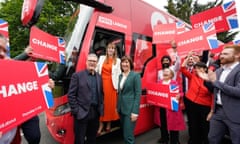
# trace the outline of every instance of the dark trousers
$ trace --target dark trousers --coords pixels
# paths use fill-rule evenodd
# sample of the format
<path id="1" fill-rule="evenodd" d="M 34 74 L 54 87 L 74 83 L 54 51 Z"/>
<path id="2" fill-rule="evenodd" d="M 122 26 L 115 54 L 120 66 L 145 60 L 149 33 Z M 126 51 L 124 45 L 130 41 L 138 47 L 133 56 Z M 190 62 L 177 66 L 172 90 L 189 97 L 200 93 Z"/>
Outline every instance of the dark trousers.
<path id="1" fill-rule="evenodd" d="M 132 122 L 131 119 L 130 115 L 125 115 L 120 113 L 120 121 L 123 134 L 124 142 L 124 144 L 135 144 L 134 130 L 136 123 L 137 122 Z"/>
<path id="2" fill-rule="evenodd" d="M 160 108 L 160 122 L 161 122 L 160 126 L 161 138 L 162 140 L 167 142 L 169 140 L 169 136 L 167 128 L 167 124 L 166 109 L 164 108 Z"/>
<path id="3" fill-rule="evenodd" d="M 39 118 L 38 116 L 34 116 L 34 117 L 28 120 L 21 125 L 22 133 L 23 131 L 24 136 L 26 139 L 28 143 L 29 144 L 38 144 L 40 143 L 41 135 L 39 124 Z"/>
<path id="4" fill-rule="evenodd" d="M 76 117 L 74 117 L 74 126 L 75 140 L 74 144 L 96 144 L 96 138 L 97 132 L 99 125 L 99 113 L 97 112 L 97 108 L 93 106 L 91 106 L 88 115 L 86 117 L 80 120 L 76 119 Z M 85 138 L 86 136 L 86 140 L 85 142 Z"/>
<path id="5" fill-rule="evenodd" d="M 170 144 L 178 144 L 179 140 L 179 131 L 174 131 L 170 130 L 168 133 L 167 122 L 167 116 L 166 109 L 164 108 L 160 108 L 160 118 L 161 124 L 160 128 L 161 134 L 161 139 L 167 143 L 169 140 L 169 134 L 170 136 Z"/>
<path id="6" fill-rule="evenodd" d="M 208 144 L 208 137 L 209 127 L 209 123 L 210 122 L 206 121 L 207 115 L 208 115 L 210 111 L 210 107 L 208 106 L 200 105 L 193 102 L 186 98 L 184 99 L 185 107 L 185 108 L 188 120 L 188 124 L 190 140 L 189 144 Z"/>
<path id="7" fill-rule="evenodd" d="M 231 142 L 232 140 L 232 144 L 240 144 L 240 127 L 239 123 L 235 123 L 230 120 L 229 119 L 226 115 L 222 107 L 216 106 L 216 111 L 213 115 L 210 121 L 210 125 L 209 138 L 209 143 L 212 144 L 221 144 L 222 141 L 225 134 L 229 131 Z"/>

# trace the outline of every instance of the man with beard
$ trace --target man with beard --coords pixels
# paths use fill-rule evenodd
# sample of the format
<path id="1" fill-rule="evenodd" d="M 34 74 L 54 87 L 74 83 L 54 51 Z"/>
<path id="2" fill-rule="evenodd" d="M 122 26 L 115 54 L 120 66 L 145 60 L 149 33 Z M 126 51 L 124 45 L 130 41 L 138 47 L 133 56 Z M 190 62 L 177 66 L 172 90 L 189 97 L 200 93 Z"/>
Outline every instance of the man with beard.
<path id="1" fill-rule="evenodd" d="M 210 121 L 210 129 L 208 137 L 210 144 L 220 144 L 223 138 L 227 131 L 229 131 L 231 140 L 233 144 L 240 144 L 240 110 L 239 112 L 240 106 L 240 66 L 239 62 L 240 54 L 240 45 L 229 45 L 225 46 L 220 55 L 221 68 L 217 69 L 216 72 L 209 71 L 208 76 L 208 80 L 213 83 L 214 89 L 214 106 L 213 115 Z"/>
<path id="2" fill-rule="evenodd" d="M 158 81 L 161 81 L 163 78 L 163 69 L 168 68 L 169 68 L 174 72 L 173 76 L 174 74 L 173 80 L 176 80 L 177 76 L 177 72 L 179 71 L 180 67 L 180 58 L 177 53 L 177 45 L 175 41 L 171 41 L 171 45 L 174 53 L 175 59 L 174 65 L 172 65 L 172 61 L 170 56 L 168 55 L 164 55 L 161 59 L 161 61 L 162 69 L 158 71 Z M 167 127 L 167 122 L 166 109 L 162 107 L 156 107 L 158 108 L 154 110 L 159 110 L 160 114 L 160 124 L 161 137 L 158 141 L 158 143 L 165 144 L 167 144 L 169 140 L 169 135 Z M 170 140 L 172 136 L 173 137 L 178 138 L 179 136 L 179 132 L 177 131 L 173 131 L 171 132 L 170 133 Z M 156 115 L 154 115 L 159 117 L 159 116 L 158 114 Z M 157 113 L 159 112 L 155 112 Z"/>
<path id="3" fill-rule="evenodd" d="M 171 45 L 174 53 L 175 61 L 173 65 L 172 64 L 172 60 L 170 56 L 168 55 L 164 55 L 161 59 L 161 61 L 162 69 L 158 71 L 158 82 L 160 79 L 161 81 L 163 77 L 162 70 L 165 68 L 171 68 L 169 69 L 173 70 L 174 74 L 174 78 L 172 79 L 176 80 L 176 75 L 177 77 L 176 73 L 179 71 L 180 67 L 181 60 L 177 53 L 177 45 L 175 41 L 173 41 L 175 40 L 171 41 Z"/>

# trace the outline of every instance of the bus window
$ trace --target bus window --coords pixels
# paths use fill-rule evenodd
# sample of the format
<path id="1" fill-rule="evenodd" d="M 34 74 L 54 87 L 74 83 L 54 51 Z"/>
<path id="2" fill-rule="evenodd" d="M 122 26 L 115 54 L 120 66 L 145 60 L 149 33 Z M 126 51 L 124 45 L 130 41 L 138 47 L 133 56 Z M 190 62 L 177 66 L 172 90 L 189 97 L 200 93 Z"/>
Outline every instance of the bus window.
<path id="1" fill-rule="evenodd" d="M 116 44 L 118 57 L 122 57 L 123 56 L 125 52 L 124 47 L 124 34 L 123 34 L 116 32 L 103 29 L 99 28 L 96 28 L 93 38 L 93 42 L 91 47 L 90 52 L 96 53 L 98 57 L 106 54 L 106 48 L 108 43 L 110 42 L 114 42 Z"/>
<path id="2" fill-rule="evenodd" d="M 151 38 L 142 35 L 136 34 L 134 34 L 133 37 L 133 44 L 132 44 L 130 56 L 131 56 L 134 62 L 134 71 L 141 73 L 142 76 L 144 71 L 145 66 L 150 59 L 154 57 L 154 51 L 152 45 Z"/>

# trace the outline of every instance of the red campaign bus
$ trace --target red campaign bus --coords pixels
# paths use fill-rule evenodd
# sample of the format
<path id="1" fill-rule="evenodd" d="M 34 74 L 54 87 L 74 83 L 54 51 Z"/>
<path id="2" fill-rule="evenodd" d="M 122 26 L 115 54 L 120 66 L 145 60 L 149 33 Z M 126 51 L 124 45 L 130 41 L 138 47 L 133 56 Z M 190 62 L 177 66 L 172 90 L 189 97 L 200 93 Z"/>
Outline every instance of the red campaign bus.
<path id="1" fill-rule="evenodd" d="M 71 21 L 67 30 L 66 41 L 67 44 L 66 49 L 67 56 L 66 58 L 68 67 L 66 73 L 67 76 L 56 82 L 56 86 L 54 90 L 54 107 L 46 111 L 46 124 L 48 129 L 55 140 L 61 143 L 71 144 L 74 140 L 73 127 L 73 118 L 70 112 L 70 107 L 66 96 L 70 80 L 71 74 L 69 70 L 72 65 L 72 60 L 75 59 L 76 65 L 73 70 L 79 71 L 85 69 L 86 62 L 86 58 L 89 52 L 95 52 L 98 56 L 105 53 L 106 41 L 113 38 L 118 40 L 117 46 L 118 56 L 130 55 L 134 62 L 134 71 L 135 71 L 141 74 L 142 86 L 142 92 L 139 117 L 136 124 L 135 133 L 137 135 L 147 131 L 155 127 L 153 116 L 154 107 L 146 103 L 146 82 L 157 82 L 157 71 L 159 67 L 159 61 L 161 53 L 160 51 L 170 47 L 170 44 L 153 45 L 152 43 L 153 27 L 158 24 L 164 24 L 176 22 L 178 19 L 171 15 L 158 9 L 153 7 L 146 3 L 140 0 L 123 0 L 119 1 L 113 0 L 104 0 L 104 5 L 112 7 L 113 11 L 111 12 L 102 12 L 98 5 L 93 4 L 95 8 L 81 4 L 76 12 L 72 17 Z M 119 129 L 119 121 L 116 121 L 112 127 L 112 131 Z M 72 55 L 76 55 L 73 59 Z"/>

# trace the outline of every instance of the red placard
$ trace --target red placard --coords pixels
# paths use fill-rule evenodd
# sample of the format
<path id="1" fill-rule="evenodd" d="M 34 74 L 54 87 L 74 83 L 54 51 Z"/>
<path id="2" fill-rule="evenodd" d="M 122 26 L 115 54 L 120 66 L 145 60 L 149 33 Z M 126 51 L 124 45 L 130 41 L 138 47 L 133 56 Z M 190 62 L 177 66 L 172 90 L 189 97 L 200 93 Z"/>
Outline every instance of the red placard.
<path id="1" fill-rule="evenodd" d="M 215 30 L 215 27 L 213 23 L 208 23 L 197 29 L 194 29 L 190 31 L 177 35 L 176 40 L 178 48 L 178 53 L 180 56 L 184 56 L 188 54 L 188 52 L 193 51 L 199 52 L 200 51 L 205 50 L 218 48 L 218 43 Z"/>
<path id="2" fill-rule="evenodd" d="M 36 63 L 31 62 L 27 62 L 10 60 L 0 60 L 1 73 L 0 78 L 1 79 L 0 84 L 0 110 L 1 108 L 0 114 L 1 118 L 0 119 L 0 131 L 4 132 L 9 130 L 18 125 L 37 114 L 52 106 L 53 106 L 53 99 L 51 90 L 48 86 L 48 79 L 49 81 L 47 64 L 43 63 L 35 62 Z"/>
<path id="3" fill-rule="evenodd" d="M 153 43 L 168 43 L 172 40 L 175 40 L 176 35 L 181 33 L 185 31 L 185 23 L 184 23 L 180 21 L 176 23 L 166 24 L 161 24 L 154 27 L 153 32 Z"/>
<path id="4" fill-rule="evenodd" d="M 225 31 L 227 31 L 230 29 L 238 28 L 238 23 L 236 11 L 236 5 L 234 1 L 230 1 L 230 2 L 224 4 L 220 6 L 215 7 L 205 11 L 191 16 L 190 19 L 193 28 L 198 28 L 207 23 L 211 22 L 215 23 L 216 31 L 217 33 Z"/>
<path id="5" fill-rule="evenodd" d="M 32 28 L 31 26 L 30 38 L 29 42 L 31 47 L 33 48 L 33 54 L 30 56 L 37 58 L 52 61 L 60 63 L 65 64 L 65 52 L 64 54 L 65 46 L 65 41 L 61 38 L 56 37 L 49 34 L 41 30 L 34 26 Z"/>
<path id="6" fill-rule="evenodd" d="M 147 86 L 147 103 L 166 108 L 171 110 L 178 111 L 178 109 L 179 103 L 177 99 L 176 101 L 176 95 L 179 94 L 179 86 L 176 84 L 164 85 L 160 83 L 149 83 Z"/>
<path id="7" fill-rule="evenodd" d="M 176 24 L 174 23 L 170 24 L 161 24 L 154 27 L 153 32 L 154 30 L 153 35 L 153 43 L 168 43 L 172 40 L 175 39 L 176 33 L 177 33 Z"/>

